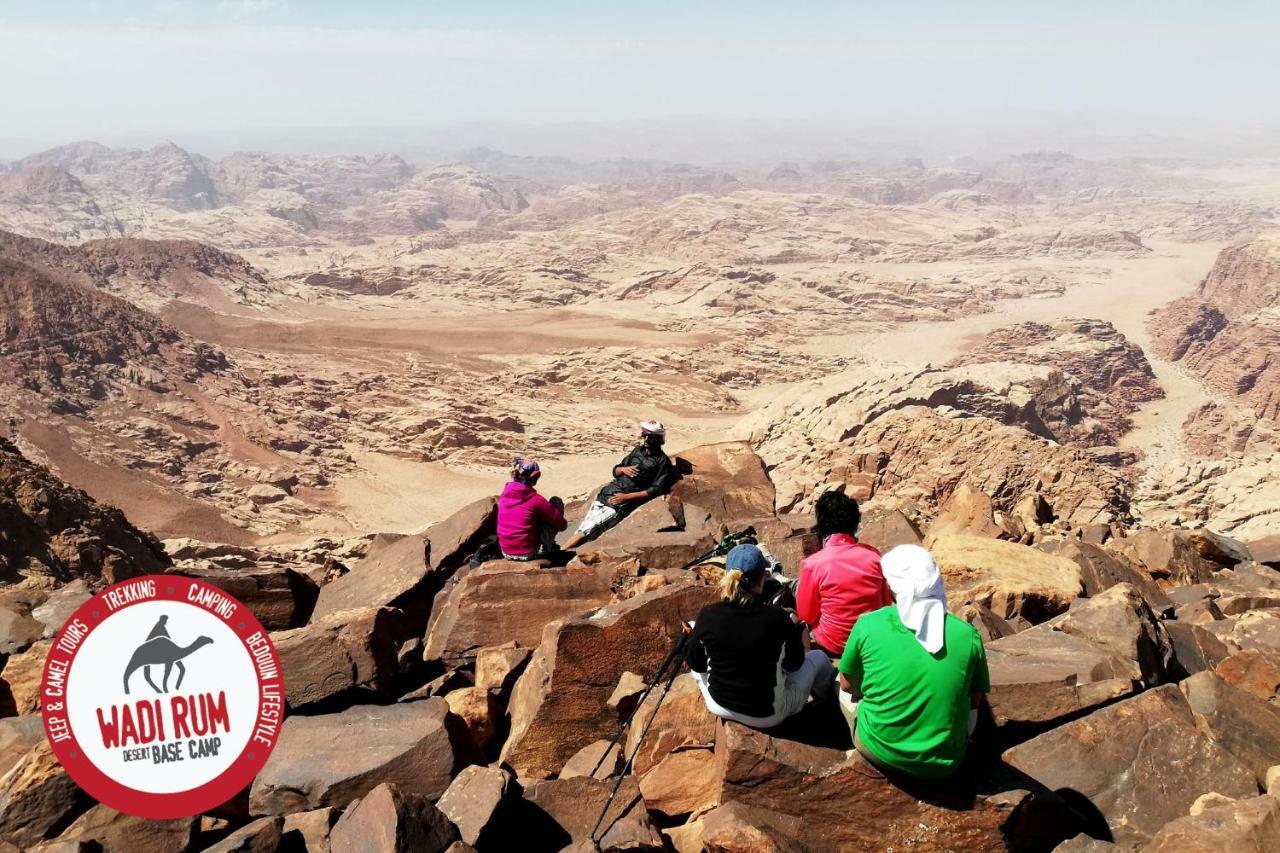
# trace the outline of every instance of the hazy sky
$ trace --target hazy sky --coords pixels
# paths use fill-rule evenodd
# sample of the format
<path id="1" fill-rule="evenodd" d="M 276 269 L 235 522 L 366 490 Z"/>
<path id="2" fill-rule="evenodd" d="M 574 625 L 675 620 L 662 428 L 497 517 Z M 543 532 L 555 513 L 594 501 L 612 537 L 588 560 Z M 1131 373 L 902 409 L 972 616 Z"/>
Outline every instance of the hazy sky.
<path id="1" fill-rule="evenodd" d="M 357 126 L 408 126 L 484 120 L 543 123 L 706 116 L 853 123 L 871 116 L 969 116 L 976 124 L 1018 111 L 1168 117 L 1267 124 L 1280 122 L 1280 2 L 1251 2 L 971 0 L 841 2 L 786 0 L 719 2 L 648 0 L 625 3 L 520 0 L 516 2 L 233 0 L 122 2 L 74 0 L 0 0 L 0 138 L 57 141 L 138 134 Z"/>

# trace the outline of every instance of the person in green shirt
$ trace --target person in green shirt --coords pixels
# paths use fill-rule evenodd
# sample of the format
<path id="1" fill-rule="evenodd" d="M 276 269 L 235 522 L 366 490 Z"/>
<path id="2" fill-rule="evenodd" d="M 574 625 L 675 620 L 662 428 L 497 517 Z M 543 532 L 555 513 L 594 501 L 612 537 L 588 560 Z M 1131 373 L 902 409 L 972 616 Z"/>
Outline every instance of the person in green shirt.
<path id="1" fill-rule="evenodd" d="M 973 627 L 947 612 L 943 579 L 930 553 L 917 545 L 899 545 L 884 555 L 880 565 L 896 603 L 862 616 L 850 634 L 839 665 L 842 708 L 853 731 L 854 745 L 867 760 L 881 768 L 924 779 L 943 778 L 953 773 L 963 761 L 982 698 L 990 689 L 988 667 L 981 637 Z"/>

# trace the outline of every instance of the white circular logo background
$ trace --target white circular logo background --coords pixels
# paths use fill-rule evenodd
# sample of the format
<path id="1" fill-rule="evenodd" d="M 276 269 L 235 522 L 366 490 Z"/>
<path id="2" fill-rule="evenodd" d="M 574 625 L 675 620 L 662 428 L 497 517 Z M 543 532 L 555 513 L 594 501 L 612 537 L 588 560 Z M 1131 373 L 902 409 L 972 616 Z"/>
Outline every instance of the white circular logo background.
<path id="1" fill-rule="evenodd" d="M 83 640 L 67 682 L 67 709 L 69 722 L 78 744 L 92 763 L 114 780 L 136 790 L 160 794 L 189 790 L 215 779 L 229 768 L 249 743 L 258 711 L 259 687 L 253 661 L 236 633 L 222 620 L 202 608 L 179 601 L 150 601 L 129 606 L 107 617 Z M 165 737 L 140 744 L 122 742 L 105 746 L 100 712 L 108 725 L 112 723 L 111 709 L 137 708 L 140 702 L 154 707 L 158 701 Z M 168 692 L 156 692 L 141 665 L 129 675 L 129 693 L 124 692 L 124 675 L 136 650 L 143 646 L 163 616 L 169 639 L 161 653 L 144 657 L 176 657 L 186 669 L 179 688 L 176 660 L 168 676 Z M 207 730 L 208 703 L 202 707 L 201 696 L 212 700 L 216 709 L 218 696 L 224 697 L 229 732 L 219 722 L 213 732 Z M 176 697 L 189 707 L 187 731 L 175 731 L 171 704 Z M 192 743 L 218 737 L 217 755 L 192 756 Z M 155 762 L 153 747 L 176 746 L 182 760 Z M 164 663 L 150 664 L 150 681 L 163 688 Z M 126 762 L 125 755 L 132 749 L 146 752 Z M 206 734 L 196 733 L 199 722 L 206 721 Z M 192 647 L 203 636 L 213 641 Z M 134 713 L 135 724 L 144 719 L 143 714 Z M 117 726 L 123 726 L 122 716 L 117 714 Z"/>

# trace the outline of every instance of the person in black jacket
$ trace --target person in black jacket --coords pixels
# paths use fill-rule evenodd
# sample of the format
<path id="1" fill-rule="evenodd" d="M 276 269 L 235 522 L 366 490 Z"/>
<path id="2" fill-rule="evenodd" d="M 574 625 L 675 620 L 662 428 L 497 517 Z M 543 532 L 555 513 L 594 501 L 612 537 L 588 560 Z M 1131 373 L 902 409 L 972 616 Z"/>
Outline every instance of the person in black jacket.
<path id="1" fill-rule="evenodd" d="M 640 424 L 640 443 L 612 469 L 612 480 L 601 488 L 576 532 L 564 546 L 564 550 L 571 550 L 581 544 L 592 540 L 619 523 L 634 510 L 648 501 L 669 491 L 673 483 L 673 465 L 662 449 L 665 439 L 665 427 L 655 419 Z"/>
<path id="2" fill-rule="evenodd" d="M 771 728 L 803 709 L 813 688 L 829 684 L 834 676 L 830 661 L 821 650 L 809 650 L 807 632 L 784 608 L 764 602 L 761 597 L 769 563 L 757 546 L 743 543 L 729 552 L 720 587 L 723 601 L 706 606 L 699 615 L 690 638 L 689 664 L 709 711 L 717 716 L 760 729 Z"/>

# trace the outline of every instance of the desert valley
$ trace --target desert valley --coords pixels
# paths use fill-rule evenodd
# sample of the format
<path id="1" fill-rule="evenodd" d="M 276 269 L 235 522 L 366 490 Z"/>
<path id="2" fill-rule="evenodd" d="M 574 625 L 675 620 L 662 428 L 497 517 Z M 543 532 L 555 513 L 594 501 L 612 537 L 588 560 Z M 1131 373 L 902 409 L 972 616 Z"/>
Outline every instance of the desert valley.
<path id="1" fill-rule="evenodd" d="M 631 159 L 582 161 L 471 148 L 446 161 L 242 151 L 215 158 L 168 143 L 137 150 L 82 141 L 0 164 L 0 391 L 1 569 L 3 574 L 0 849 L 114 849 L 133 833 L 130 850 L 357 850 L 389 831 L 398 849 L 771 850 L 1091 850 L 1260 849 L 1280 825 L 1280 674 L 1280 160 L 1088 159 L 1046 150 L 998 158 L 793 160 L 714 166 Z M 960 802 L 869 778 L 839 745 L 796 742 L 713 721 L 682 676 L 634 767 L 610 759 L 631 793 L 601 837 L 587 838 L 609 787 L 590 767 L 666 652 L 671 631 L 711 599 L 713 577 L 677 568 L 749 522 L 793 575 L 814 544 L 813 502 L 834 485 L 860 501 L 871 544 L 927 543 L 946 575 L 950 602 L 988 641 L 993 683 L 986 752 L 1002 763 Z M 276 637 L 291 711 L 278 749 L 251 790 L 220 814 L 147 825 L 86 801 L 43 746 L 36 687 L 51 639 L 73 608 L 106 583 L 165 570 L 204 578 L 238 596 Z M 667 500 L 653 502 L 559 570 L 505 563 L 466 567 L 517 453 L 542 461 L 542 493 L 563 495 L 576 519 L 648 417 L 661 420 L 687 474 Z M 354 727 L 376 728 L 379 742 L 342 765 L 323 747 Z M 879 815 L 822 835 L 814 826 L 861 809 Z M 797 806 L 781 790 L 820 791 Z"/>

